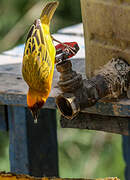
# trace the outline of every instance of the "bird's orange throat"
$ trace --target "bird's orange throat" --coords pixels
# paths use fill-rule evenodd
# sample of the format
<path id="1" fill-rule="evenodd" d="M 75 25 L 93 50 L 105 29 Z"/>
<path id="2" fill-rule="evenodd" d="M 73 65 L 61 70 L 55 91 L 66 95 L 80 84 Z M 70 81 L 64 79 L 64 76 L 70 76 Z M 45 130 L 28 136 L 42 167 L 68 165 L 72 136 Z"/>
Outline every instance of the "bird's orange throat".
<path id="1" fill-rule="evenodd" d="M 45 101 L 45 100 L 41 93 L 38 92 L 29 88 L 29 90 L 27 96 L 27 104 L 30 109 L 36 109 L 34 108 L 39 109 L 44 105 Z"/>

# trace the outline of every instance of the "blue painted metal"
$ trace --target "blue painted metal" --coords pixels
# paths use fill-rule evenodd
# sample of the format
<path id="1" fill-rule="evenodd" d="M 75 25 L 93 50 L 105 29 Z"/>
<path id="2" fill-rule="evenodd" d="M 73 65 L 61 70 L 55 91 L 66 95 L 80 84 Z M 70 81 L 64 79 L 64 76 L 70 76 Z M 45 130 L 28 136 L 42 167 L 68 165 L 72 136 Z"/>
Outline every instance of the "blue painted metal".
<path id="1" fill-rule="evenodd" d="M 23 107 L 15 106 L 8 106 L 8 116 L 9 124 L 10 146 L 10 158 L 11 172 L 18 173 L 26 174 L 36 176 L 58 176 L 58 156 L 57 143 L 56 122 L 56 114 L 55 110 L 42 109 L 40 113 L 40 115 L 38 119 L 38 124 L 34 124 L 32 116 L 30 112 L 27 108 Z"/>
<path id="2" fill-rule="evenodd" d="M 29 174 L 34 176 L 38 176 L 57 177 L 58 175 L 58 156 L 57 137 L 57 131 L 56 114 L 56 110 L 46 109 L 42 109 L 40 112 L 40 113 L 37 124 L 34 124 L 34 120 L 29 110 L 26 108 L 27 128 L 28 144 L 29 162 L 29 166 L 30 170 Z"/>
<path id="3" fill-rule="evenodd" d="M 27 141 L 27 137 L 26 114 L 25 109 L 24 107 L 14 106 L 8 106 L 8 111 L 9 129 L 10 145 L 9 150 L 10 158 L 10 162 L 11 172 L 18 173 L 30 174 L 29 173 L 29 167 L 28 152 Z"/>
<path id="4" fill-rule="evenodd" d="M 6 110 L 7 108 L 5 107 L 8 107 L 4 105 L 0 105 L 0 130 L 5 131 L 7 131 L 8 127 L 7 121 L 7 117 L 8 115 Z"/>

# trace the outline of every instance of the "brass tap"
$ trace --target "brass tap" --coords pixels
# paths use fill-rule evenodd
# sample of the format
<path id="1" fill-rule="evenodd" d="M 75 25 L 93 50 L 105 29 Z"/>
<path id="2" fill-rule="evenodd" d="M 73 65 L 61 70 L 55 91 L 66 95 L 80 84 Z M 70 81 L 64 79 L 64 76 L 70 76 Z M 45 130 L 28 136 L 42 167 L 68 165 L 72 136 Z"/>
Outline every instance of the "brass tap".
<path id="1" fill-rule="evenodd" d="M 61 62 L 56 65 L 57 71 L 61 73 L 60 74 L 58 85 L 61 89 L 62 93 L 56 97 L 56 103 L 62 115 L 69 119 L 72 119 L 75 115 L 76 117 L 77 113 L 85 108 L 93 105 L 100 99 L 106 96 L 109 96 L 117 98 L 118 97 L 124 92 L 128 89 L 130 81 L 130 67 L 128 63 L 126 61 L 119 58 L 114 59 L 114 58 L 110 61 L 98 71 L 97 71 L 95 76 L 88 80 L 89 79 L 82 79 L 82 75 L 72 70 L 72 64 L 70 60 L 66 60 Z"/>

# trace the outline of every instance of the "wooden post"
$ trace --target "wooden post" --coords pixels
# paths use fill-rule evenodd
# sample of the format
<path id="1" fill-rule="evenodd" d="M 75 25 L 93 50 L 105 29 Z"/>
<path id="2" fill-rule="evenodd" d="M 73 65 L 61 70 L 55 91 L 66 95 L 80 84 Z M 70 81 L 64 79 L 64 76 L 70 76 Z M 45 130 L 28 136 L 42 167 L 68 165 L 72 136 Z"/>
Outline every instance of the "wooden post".
<path id="1" fill-rule="evenodd" d="M 38 177 L 45 176 L 51 177 L 54 176 L 58 177 L 58 157 L 57 142 L 56 121 L 56 111 L 54 110 L 42 109 L 38 120 L 38 124 L 34 124 L 33 119 L 30 112 L 27 108 L 23 107 L 15 106 L 8 106 L 9 131 L 10 135 L 10 154 L 11 172 L 26 174 L 31 175 Z"/>

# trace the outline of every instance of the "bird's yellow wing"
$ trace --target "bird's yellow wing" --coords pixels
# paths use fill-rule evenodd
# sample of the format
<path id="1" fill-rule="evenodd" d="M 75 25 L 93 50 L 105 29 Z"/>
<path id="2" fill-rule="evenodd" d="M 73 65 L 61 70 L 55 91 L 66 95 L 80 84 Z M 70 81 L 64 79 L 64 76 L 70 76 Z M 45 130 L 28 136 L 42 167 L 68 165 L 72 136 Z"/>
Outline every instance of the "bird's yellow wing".
<path id="1" fill-rule="evenodd" d="M 53 43 L 52 45 L 52 40 L 48 30 L 46 29 L 49 28 L 45 26 L 45 31 L 43 28 L 44 25 L 42 25 L 40 19 L 39 19 L 35 21 L 35 22 L 30 29 L 30 30 L 27 37 L 24 54 L 23 61 L 23 66 L 22 70 L 23 76 L 28 85 L 33 89 L 41 91 L 48 89 L 51 83 L 54 69 L 55 49 Z"/>

